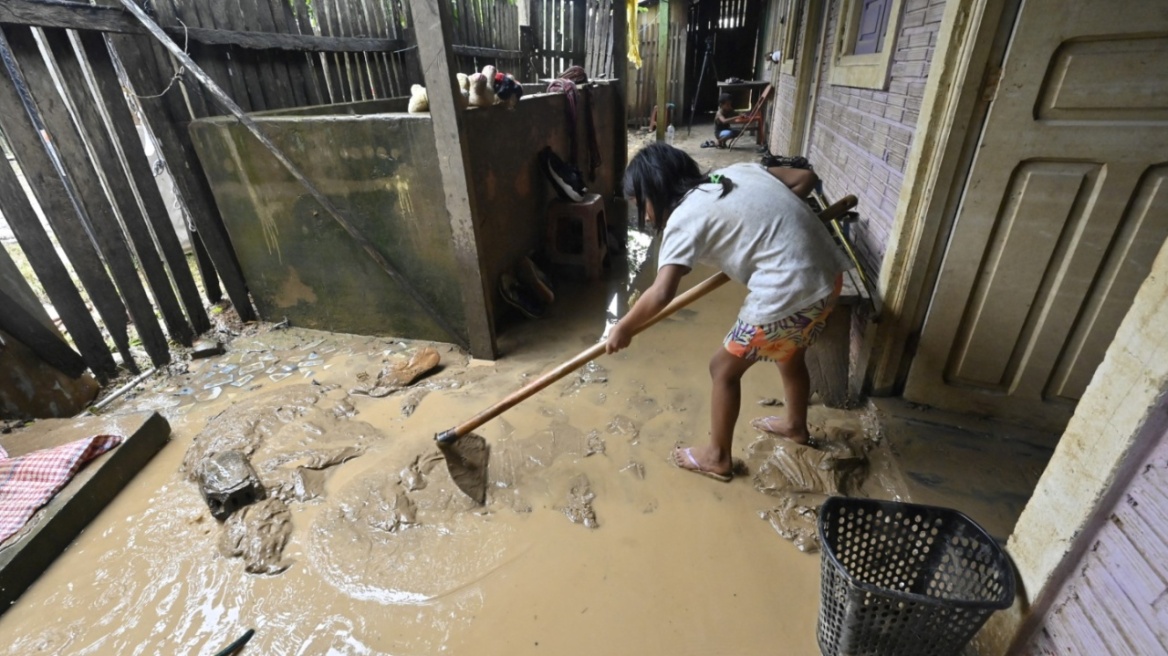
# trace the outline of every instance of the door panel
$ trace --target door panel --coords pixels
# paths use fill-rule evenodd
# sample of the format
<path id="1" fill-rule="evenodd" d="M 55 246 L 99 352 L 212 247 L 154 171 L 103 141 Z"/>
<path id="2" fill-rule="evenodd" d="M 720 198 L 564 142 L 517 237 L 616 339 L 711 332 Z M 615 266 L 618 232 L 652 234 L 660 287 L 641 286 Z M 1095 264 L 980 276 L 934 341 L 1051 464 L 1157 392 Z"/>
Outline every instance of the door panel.
<path id="1" fill-rule="evenodd" d="M 1081 396 L 1168 231 L 1164 184 L 1168 167 L 1168 11 L 1138 0 L 1075 2 L 1026 0 L 1021 8 L 965 188 L 905 390 L 907 399 L 950 409 L 989 414 L 1050 429 L 1062 429 Z"/>

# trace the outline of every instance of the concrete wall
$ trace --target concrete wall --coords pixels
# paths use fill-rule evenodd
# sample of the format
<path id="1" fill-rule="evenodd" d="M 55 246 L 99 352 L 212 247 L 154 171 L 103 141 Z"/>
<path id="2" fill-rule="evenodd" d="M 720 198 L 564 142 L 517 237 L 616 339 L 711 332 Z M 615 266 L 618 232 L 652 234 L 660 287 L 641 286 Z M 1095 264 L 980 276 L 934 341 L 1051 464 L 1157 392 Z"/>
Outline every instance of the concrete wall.
<path id="1" fill-rule="evenodd" d="M 830 0 L 827 7 L 826 39 L 818 45 L 820 68 L 810 130 L 810 146 L 805 153 L 787 153 L 795 98 L 795 76 L 780 73 L 771 140 L 772 153 L 807 155 L 823 180 L 828 197 L 837 198 L 850 193 L 858 196 L 861 220 L 852 230 L 860 256 L 875 274 L 879 270 L 895 214 L 937 34 L 947 0 L 905 0 L 888 80 L 884 91 L 831 85 L 832 50 L 840 20 L 841 0 Z M 819 40 L 819 33 L 812 31 L 808 36 Z"/>
<path id="2" fill-rule="evenodd" d="M 266 321 L 288 317 L 294 325 L 361 334 L 378 334 L 449 341 L 449 337 L 382 271 L 257 140 L 232 118 L 219 117 L 192 122 L 191 132 L 259 313 Z M 404 98 L 254 114 L 256 122 L 305 174 L 429 300 L 452 325 L 465 328 L 466 318 L 430 117 L 403 113 Z M 538 153 L 547 144 L 568 161 L 570 128 L 577 133 L 578 163 L 591 190 L 605 197 L 611 216 L 618 216 L 614 203 L 615 93 L 611 85 L 603 82 L 580 92 L 575 127 L 568 124 L 565 94 L 530 94 L 515 108 L 467 109 L 465 121 L 475 225 L 491 323 L 513 311 L 496 292 L 500 274 L 510 269 L 519 257 L 543 248 L 546 207 L 555 194 L 539 167 Z M 600 160 L 594 175 L 589 176 L 588 135 L 582 115 L 591 110 Z"/>
<path id="3" fill-rule="evenodd" d="M 240 123 L 226 116 L 192 122 L 191 133 L 260 316 L 276 322 L 287 316 L 293 325 L 360 334 L 389 335 L 450 341 L 450 337 L 379 266 Z M 461 288 L 452 249 L 452 234 L 439 178 L 433 132 L 429 116 L 388 113 L 363 114 L 359 104 L 349 104 L 324 114 L 320 108 L 255 117 L 258 124 L 316 187 L 329 198 L 451 325 L 465 327 Z M 366 109 L 384 109 L 384 103 L 376 102 Z"/>
<path id="4" fill-rule="evenodd" d="M 468 166 L 472 172 L 476 231 L 480 241 L 481 269 L 488 288 L 496 290 L 500 276 L 512 267 L 519 257 L 543 249 L 547 229 L 546 208 L 556 194 L 539 167 L 538 153 L 547 144 L 564 160 L 570 161 L 565 94 L 539 94 L 524 98 L 513 112 L 497 108 L 468 110 L 465 118 L 470 150 Z M 578 152 L 577 165 L 584 174 L 589 190 L 604 197 L 610 223 L 623 216 L 613 203 L 616 185 L 613 157 L 616 134 L 614 115 L 615 91 L 609 83 L 600 83 L 581 93 L 577 106 L 580 117 L 575 127 Z M 586 104 L 583 94 L 588 94 L 599 150 L 600 164 L 593 177 L 589 176 L 588 137 L 583 118 Z M 494 321 L 515 311 L 503 302 L 497 291 L 493 291 L 488 298 L 488 308 Z"/>

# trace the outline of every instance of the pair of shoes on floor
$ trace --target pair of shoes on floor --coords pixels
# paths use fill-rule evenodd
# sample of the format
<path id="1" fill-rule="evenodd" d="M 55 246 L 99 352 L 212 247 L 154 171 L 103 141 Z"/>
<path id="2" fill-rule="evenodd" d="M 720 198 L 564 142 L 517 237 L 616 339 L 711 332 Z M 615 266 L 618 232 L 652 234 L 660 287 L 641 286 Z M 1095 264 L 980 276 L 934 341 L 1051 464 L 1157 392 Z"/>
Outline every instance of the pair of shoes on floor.
<path id="1" fill-rule="evenodd" d="M 517 309 L 525 316 L 532 319 L 538 319 L 545 314 L 547 306 L 551 304 L 555 298 L 550 279 L 539 269 L 529 257 L 523 256 L 514 267 L 514 273 L 504 273 L 500 280 L 500 293 L 505 301 Z"/>

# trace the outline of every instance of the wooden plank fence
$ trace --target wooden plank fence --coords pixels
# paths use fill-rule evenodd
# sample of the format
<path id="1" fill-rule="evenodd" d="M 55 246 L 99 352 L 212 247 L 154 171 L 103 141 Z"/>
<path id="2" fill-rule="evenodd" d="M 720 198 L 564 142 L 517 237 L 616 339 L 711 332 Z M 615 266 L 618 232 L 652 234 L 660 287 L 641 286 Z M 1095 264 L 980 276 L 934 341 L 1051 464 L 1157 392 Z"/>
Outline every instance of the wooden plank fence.
<path id="1" fill-rule="evenodd" d="M 630 127 L 648 127 L 653 109 L 657 102 L 657 66 L 660 32 L 656 7 L 647 12 L 638 13 L 638 23 L 636 28 L 640 38 L 640 48 L 643 64 L 639 70 L 628 64 L 629 83 L 627 116 Z M 684 83 L 686 71 L 687 39 L 686 22 L 671 22 L 669 31 L 667 92 L 669 100 L 675 105 L 671 117 L 674 124 L 679 127 L 683 124 L 682 116 L 688 109 L 685 105 Z"/>
<path id="2" fill-rule="evenodd" d="M 205 304 L 227 297 L 245 322 L 257 318 L 239 264 L 186 130 L 191 120 L 223 113 L 209 95 L 125 9 L 120 0 L 3 0 L 0 4 L 0 128 L 12 158 L 0 157 L 0 208 L 29 264 L 51 301 L 71 344 L 87 367 L 103 381 L 117 374 L 114 349 L 126 370 L 140 371 L 139 344 L 155 367 L 170 362 L 172 344 L 188 345 L 211 326 Z M 254 112 L 405 96 L 411 84 L 423 83 L 415 33 L 406 0 L 135 0 L 243 109 Z M 445 0 L 456 17 L 453 49 L 461 70 L 470 73 L 489 63 L 515 74 L 534 63 L 532 74 L 552 76 L 573 63 L 584 64 L 595 78 L 613 76 L 612 8 L 625 9 L 620 0 L 531 0 L 532 29 L 521 35 L 519 8 L 512 0 Z M 160 165 L 171 174 L 194 258 L 188 259 L 154 176 Z M 139 137 L 139 124 L 157 147 L 158 161 L 148 160 Z"/>

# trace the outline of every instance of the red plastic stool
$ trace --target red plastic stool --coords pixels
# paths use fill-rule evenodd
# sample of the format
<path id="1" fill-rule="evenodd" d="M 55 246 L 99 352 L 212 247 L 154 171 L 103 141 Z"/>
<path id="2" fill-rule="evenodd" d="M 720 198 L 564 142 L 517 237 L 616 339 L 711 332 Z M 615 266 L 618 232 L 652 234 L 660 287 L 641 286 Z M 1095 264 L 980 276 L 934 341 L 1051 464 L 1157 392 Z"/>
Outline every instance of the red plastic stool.
<path id="1" fill-rule="evenodd" d="M 578 204 L 555 198 L 549 206 L 547 216 L 548 221 L 547 252 L 549 260 L 556 266 L 581 267 L 588 281 L 601 279 L 604 259 L 607 252 L 607 227 L 604 200 L 599 194 L 589 193 Z"/>

